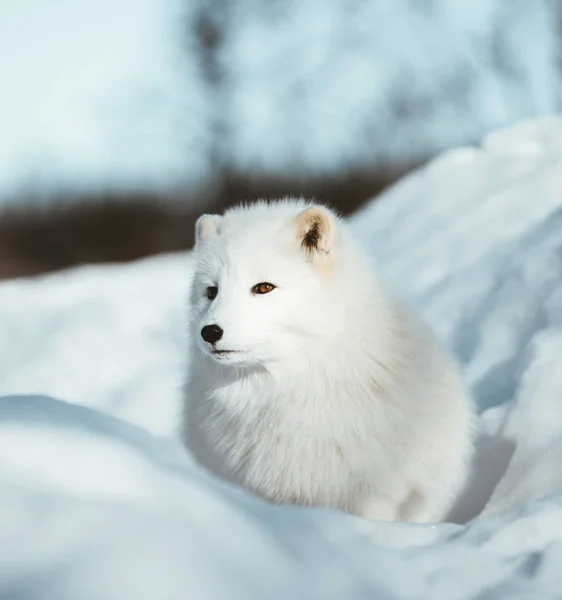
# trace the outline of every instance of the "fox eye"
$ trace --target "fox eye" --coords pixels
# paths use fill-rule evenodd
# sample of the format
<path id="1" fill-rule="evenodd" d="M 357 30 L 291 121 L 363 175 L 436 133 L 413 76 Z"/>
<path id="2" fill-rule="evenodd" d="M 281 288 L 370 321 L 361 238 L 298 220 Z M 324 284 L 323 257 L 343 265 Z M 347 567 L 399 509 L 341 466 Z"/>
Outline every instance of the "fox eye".
<path id="1" fill-rule="evenodd" d="M 210 300 L 211 300 L 215 299 L 218 293 L 218 287 L 214 286 L 211 286 L 206 288 L 206 297 Z"/>
<path id="2" fill-rule="evenodd" d="M 252 289 L 252 294 L 259 294 L 261 295 L 266 294 L 270 292 L 276 288 L 276 286 L 270 283 L 266 282 L 255 284 Z"/>

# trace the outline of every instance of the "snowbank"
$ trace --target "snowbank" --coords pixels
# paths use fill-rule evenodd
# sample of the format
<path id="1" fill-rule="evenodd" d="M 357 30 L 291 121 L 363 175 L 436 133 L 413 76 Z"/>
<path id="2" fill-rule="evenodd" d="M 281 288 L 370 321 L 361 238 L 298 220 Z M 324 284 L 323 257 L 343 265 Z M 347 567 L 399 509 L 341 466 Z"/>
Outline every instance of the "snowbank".
<path id="1" fill-rule="evenodd" d="M 480 147 L 452 151 L 403 181 L 353 219 L 371 249 L 389 281 L 421 311 L 463 360 L 467 377 L 482 408 L 480 444 L 472 478 L 448 524 L 420 526 L 364 522 L 336 512 L 272 506 L 217 481 L 199 470 L 173 439 L 183 372 L 184 324 L 190 261 L 187 255 L 156 258 L 128 266 L 82 269 L 32 280 L 5 283 L 0 286 L 0 394 L 49 394 L 84 405 L 68 404 L 41 396 L 0 399 L 0 506 L 0 595 L 31 598 L 217 598 L 444 598 L 557 598 L 562 587 L 562 470 L 562 413 L 559 408 L 562 338 L 561 216 L 562 119 L 526 123 L 486 138 Z M 116 417 L 145 426 L 143 430 Z"/>
<path id="2" fill-rule="evenodd" d="M 177 402 L 183 381 L 182 367 L 187 359 L 186 329 L 187 319 L 186 311 L 190 271 L 190 258 L 181 254 L 174 256 L 156 257 L 127 266 L 87 267 L 50 276 L 10 281 L 0 284 L 0 394 L 24 393 L 31 394 L 46 394 L 100 409 L 144 427 L 157 434 L 170 433 L 177 421 Z"/>

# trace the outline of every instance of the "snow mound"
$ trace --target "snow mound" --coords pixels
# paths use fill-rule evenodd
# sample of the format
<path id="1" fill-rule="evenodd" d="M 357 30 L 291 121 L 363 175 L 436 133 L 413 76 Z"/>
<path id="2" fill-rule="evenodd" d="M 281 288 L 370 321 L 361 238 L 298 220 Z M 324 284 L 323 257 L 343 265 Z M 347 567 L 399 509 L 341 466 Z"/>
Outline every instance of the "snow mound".
<path id="1" fill-rule="evenodd" d="M 44 277 L 8 281 L 0 284 L 0 356 L 0 395 L 24 392 L 30 394 L 48 394 L 75 403 L 98 408 L 145 427 L 156 434 L 170 433 L 177 422 L 179 407 L 177 403 L 183 381 L 183 366 L 186 360 L 187 302 L 190 273 L 190 258 L 184 254 L 159 256 L 125 266 L 89 266 Z"/>
<path id="2" fill-rule="evenodd" d="M 0 553 L 0 593 L 4 596 L 63 600 L 76 598 L 135 599 L 170 598 L 247 599 L 302 597 L 324 599 L 385 597 L 392 598 L 472 598 L 485 592 L 492 598 L 513 598 L 514 590 L 540 593 L 540 597 L 556 597 L 561 580 L 557 565 L 562 555 L 562 504 L 557 498 L 540 501 L 511 512 L 477 519 L 466 527 L 370 524 L 334 511 L 273 506 L 209 477 L 172 441 L 155 438 L 144 431 L 99 412 L 46 397 L 32 396 L 0 398 L 0 506 L 5 517 L 0 524 L 0 546 L 10 550 Z"/>
<path id="3" fill-rule="evenodd" d="M 427 168 L 404 180 L 354 217 L 358 230 L 372 249 L 388 280 L 416 305 L 466 365 L 466 373 L 482 407 L 500 404 L 512 398 L 519 384 L 524 353 L 536 332 L 562 323 L 561 289 L 562 264 L 559 259 L 562 246 L 560 233 L 562 213 L 559 190 L 562 149 L 560 120 L 546 117 L 485 138 L 481 146 L 453 150 L 432 162 Z"/>
<path id="4" fill-rule="evenodd" d="M 191 262 L 188 255 L 153 258 L 129 266 L 93 267 L 0 285 L 0 394 L 13 394 L 0 400 L 0 503 L 3 516 L 0 527 L 0 595 L 31 598 L 205 598 L 441 598 L 449 600 L 475 598 L 559 598 L 562 581 L 559 565 L 562 558 L 562 413 L 559 408 L 562 350 L 562 226 L 562 120 L 543 119 L 486 137 L 481 146 L 451 151 L 404 180 L 352 219 L 391 284 L 424 314 L 464 363 L 466 376 L 482 409 L 479 445 L 472 477 L 446 525 L 373 524 L 333 511 L 273 506 L 213 479 L 197 467 L 174 439 L 185 357 L 184 322 Z M 69 404 L 37 394 L 60 397 L 83 405 Z"/>

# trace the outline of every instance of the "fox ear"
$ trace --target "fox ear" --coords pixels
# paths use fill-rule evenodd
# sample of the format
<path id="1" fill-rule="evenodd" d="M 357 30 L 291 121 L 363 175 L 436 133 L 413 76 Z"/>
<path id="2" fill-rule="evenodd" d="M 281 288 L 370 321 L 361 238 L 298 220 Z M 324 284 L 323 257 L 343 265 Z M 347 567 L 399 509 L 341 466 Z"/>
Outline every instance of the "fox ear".
<path id="1" fill-rule="evenodd" d="M 205 241 L 213 237 L 219 233 L 220 229 L 220 222 L 222 218 L 220 215 L 203 214 L 196 222 L 195 231 L 196 229 L 196 243 Z"/>
<path id="2" fill-rule="evenodd" d="M 337 229 L 337 220 L 334 214 L 326 208 L 318 205 L 314 205 L 306 209 L 299 214 L 296 220 L 297 234 L 302 247 L 308 254 L 326 260 L 333 256 L 333 252 L 336 241 Z"/>

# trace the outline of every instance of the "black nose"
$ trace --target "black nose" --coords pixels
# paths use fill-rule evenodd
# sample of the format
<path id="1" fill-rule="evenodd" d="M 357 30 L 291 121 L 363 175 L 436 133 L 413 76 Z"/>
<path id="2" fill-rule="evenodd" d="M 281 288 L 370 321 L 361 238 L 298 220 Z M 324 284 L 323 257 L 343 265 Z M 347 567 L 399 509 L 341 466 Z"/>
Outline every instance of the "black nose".
<path id="1" fill-rule="evenodd" d="M 222 338 L 223 332 L 222 328 L 217 325 L 208 325 L 203 327 L 201 331 L 201 335 L 204 341 L 209 343 L 214 344 Z"/>

